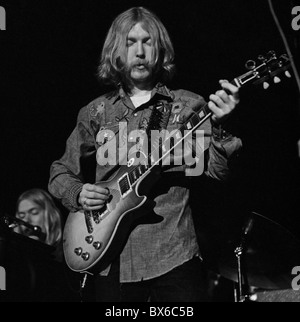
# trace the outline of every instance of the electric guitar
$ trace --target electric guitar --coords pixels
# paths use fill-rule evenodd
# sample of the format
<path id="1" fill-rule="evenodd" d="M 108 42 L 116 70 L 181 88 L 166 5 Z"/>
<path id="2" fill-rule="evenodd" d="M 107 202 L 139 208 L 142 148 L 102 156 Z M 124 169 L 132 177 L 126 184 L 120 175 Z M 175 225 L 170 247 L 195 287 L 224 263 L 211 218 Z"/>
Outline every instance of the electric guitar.
<path id="1" fill-rule="evenodd" d="M 183 134 L 179 140 L 169 150 L 165 151 L 163 143 L 159 146 L 164 152 L 155 158 L 151 155 L 144 155 L 140 160 L 139 164 L 134 163 L 134 157 L 128 157 L 128 164 L 120 166 L 109 180 L 97 183 L 109 189 L 110 193 L 110 198 L 103 209 L 95 211 L 86 211 L 82 210 L 70 213 L 66 221 L 63 234 L 63 248 L 66 262 L 69 268 L 76 272 L 87 272 L 92 274 L 106 268 L 121 252 L 133 228 L 140 218 L 146 214 L 154 205 L 147 195 L 159 177 L 161 169 L 161 163 L 175 149 L 177 144 L 181 144 L 187 135 L 192 133 L 212 115 L 206 103 L 199 111 L 192 114 L 182 125 L 178 130 Z M 279 74 L 284 72 L 287 77 L 292 77 L 288 70 L 290 66 L 289 57 L 285 54 L 277 57 L 274 51 L 270 51 L 266 56 L 259 56 L 257 61 L 249 60 L 246 64 L 247 72 L 230 82 L 239 88 L 248 84 L 262 84 L 266 90 L 270 82 L 280 83 Z M 140 189 L 146 186 L 148 190 Z"/>

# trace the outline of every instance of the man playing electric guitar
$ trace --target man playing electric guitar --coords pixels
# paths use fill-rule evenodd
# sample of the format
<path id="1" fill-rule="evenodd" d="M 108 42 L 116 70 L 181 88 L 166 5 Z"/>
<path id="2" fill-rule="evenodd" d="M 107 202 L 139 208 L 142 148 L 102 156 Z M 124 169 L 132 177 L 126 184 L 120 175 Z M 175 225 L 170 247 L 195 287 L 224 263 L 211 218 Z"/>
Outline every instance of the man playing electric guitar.
<path id="1" fill-rule="evenodd" d="M 48 190 L 77 218 L 82 218 L 82 225 L 76 229 L 67 228 L 67 236 L 74 241 L 85 230 L 82 244 L 69 251 L 82 268 L 103 246 L 103 253 L 118 242 L 118 237 L 125 229 L 126 216 L 130 216 L 131 209 L 143 208 L 142 202 L 136 197 L 139 193 L 136 188 L 150 177 L 158 180 L 151 188 L 147 197 L 155 202 L 153 211 L 159 219 L 150 223 L 141 221 L 123 236 L 121 252 L 87 280 L 96 284 L 96 301 L 182 301 L 193 302 L 206 300 L 205 283 L 202 273 L 202 262 L 193 222 L 190 204 L 189 176 L 194 175 L 195 165 L 179 164 L 193 151 L 185 146 L 177 151 L 184 151 L 180 157 L 173 150 L 171 163 L 162 169 L 159 178 L 148 169 L 157 161 L 150 152 L 150 142 L 147 152 L 141 151 L 146 156 L 140 166 L 131 164 L 137 159 L 126 157 L 131 148 L 145 147 L 145 141 L 151 142 L 150 135 L 155 130 L 167 130 L 169 134 L 180 128 L 188 131 L 196 125 L 192 122 L 186 122 L 189 116 L 207 106 L 198 116 L 203 119 L 209 110 L 212 116 L 203 123 L 205 153 L 199 148 L 195 160 L 203 163 L 196 175 L 203 174 L 222 181 L 228 176 L 228 162 L 241 147 L 241 140 L 225 131 L 222 126 L 239 102 L 238 87 L 224 80 L 220 80 L 220 90 L 210 96 L 207 105 L 200 95 L 184 90 L 170 90 L 166 85 L 173 75 L 174 67 L 174 50 L 167 31 L 157 16 L 145 8 L 132 8 L 116 17 L 108 33 L 103 47 L 98 75 L 103 82 L 114 86 L 114 90 L 94 100 L 80 110 L 76 126 L 67 141 L 64 155 L 52 164 Z M 96 161 L 94 182 L 87 182 L 83 166 L 91 157 Z M 124 155 L 126 161 L 117 177 L 112 177 Z M 108 224 L 108 220 L 118 213 L 119 218 Z M 97 233 L 110 236 L 99 240 Z M 109 227 L 111 233 L 106 235 L 105 227 Z M 162 155 L 165 147 L 160 146 Z"/>

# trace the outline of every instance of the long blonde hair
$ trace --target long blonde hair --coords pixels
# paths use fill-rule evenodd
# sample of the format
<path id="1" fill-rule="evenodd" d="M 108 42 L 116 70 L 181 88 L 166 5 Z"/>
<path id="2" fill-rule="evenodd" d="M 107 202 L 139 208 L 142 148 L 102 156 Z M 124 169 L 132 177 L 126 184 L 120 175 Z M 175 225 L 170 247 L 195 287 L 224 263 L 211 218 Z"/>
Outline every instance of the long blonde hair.
<path id="1" fill-rule="evenodd" d="M 16 213 L 18 212 L 19 204 L 24 200 L 30 200 L 42 208 L 44 212 L 44 226 L 46 235 L 45 244 L 56 246 L 61 240 L 62 236 L 62 221 L 60 212 L 49 193 L 48 193 L 42 189 L 35 188 L 26 191 L 21 194 L 18 199 L 16 205 Z"/>
<path id="2" fill-rule="evenodd" d="M 117 16 L 113 22 L 107 34 L 102 51 L 100 63 L 98 70 L 98 76 L 105 84 L 111 84 L 116 86 L 121 84 L 126 86 L 126 75 L 125 71 L 127 58 L 127 52 L 126 43 L 128 34 L 134 25 L 141 23 L 144 29 L 149 33 L 154 46 L 154 68 L 156 81 L 166 82 L 172 78 L 175 68 L 173 63 L 174 57 L 174 49 L 168 33 L 166 29 L 158 17 L 154 13 L 143 7 L 134 7 Z"/>

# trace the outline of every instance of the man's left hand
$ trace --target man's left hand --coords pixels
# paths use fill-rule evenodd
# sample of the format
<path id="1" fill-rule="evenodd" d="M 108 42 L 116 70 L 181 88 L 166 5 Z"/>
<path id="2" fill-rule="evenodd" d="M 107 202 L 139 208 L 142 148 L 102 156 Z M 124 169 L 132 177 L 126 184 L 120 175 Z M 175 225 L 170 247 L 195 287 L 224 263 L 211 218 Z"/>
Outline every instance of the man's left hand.
<path id="1" fill-rule="evenodd" d="M 217 91 L 216 93 L 209 96 L 210 100 L 208 104 L 209 109 L 211 110 L 213 114 L 212 119 L 214 123 L 220 124 L 225 122 L 228 117 L 233 111 L 239 102 L 240 101 L 239 96 L 239 88 L 233 85 L 226 80 L 220 80 L 219 83 L 223 89 Z"/>

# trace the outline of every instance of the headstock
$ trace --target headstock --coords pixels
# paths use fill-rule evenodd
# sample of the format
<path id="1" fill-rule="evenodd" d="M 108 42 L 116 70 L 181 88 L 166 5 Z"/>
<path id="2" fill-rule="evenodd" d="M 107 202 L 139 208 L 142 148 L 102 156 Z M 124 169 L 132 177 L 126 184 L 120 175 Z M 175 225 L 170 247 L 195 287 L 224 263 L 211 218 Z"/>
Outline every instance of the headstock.
<path id="1" fill-rule="evenodd" d="M 279 58 L 274 51 L 270 51 L 266 56 L 260 55 L 257 61 L 252 60 L 248 60 L 245 66 L 249 71 L 246 73 L 236 78 L 235 77 L 235 81 L 240 87 L 250 82 L 254 84 L 263 84 L 264 89 L 266 89 L 270 86 L 270 82 L 278 83 L 282 80 L 277 76 L 284 72 L 286 77 L 291 78 L 291 75 L 288 69 L 290 68 L 290 61 L 288 55 L 282 54 Z"/>

